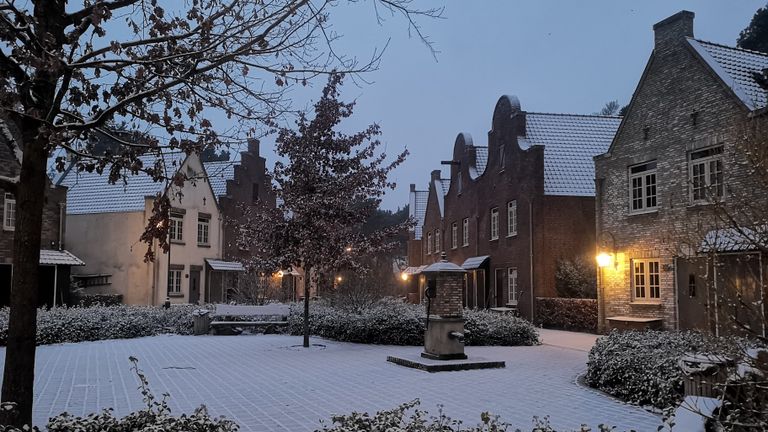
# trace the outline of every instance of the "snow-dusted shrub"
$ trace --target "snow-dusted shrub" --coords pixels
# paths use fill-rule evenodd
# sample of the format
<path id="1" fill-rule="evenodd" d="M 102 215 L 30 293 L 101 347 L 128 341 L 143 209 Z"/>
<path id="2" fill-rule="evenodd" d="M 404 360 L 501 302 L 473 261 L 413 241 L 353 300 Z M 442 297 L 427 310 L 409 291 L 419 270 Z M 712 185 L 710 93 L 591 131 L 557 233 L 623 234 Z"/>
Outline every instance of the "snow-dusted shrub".
<path id="1" fill-rule="evenodd" d="M 194 432 L 235 432 L 239 430 L 238 425 L 232 421 L 222 418 L 213 418 L 209 415 L 205 406 L 200 406 L 190 414 L 183 414 L 177 417 L 171 415 L 171 411 L 167 403 L 167 393 L 158 400 L 152 393 L 145 375 L 138 367 L 136 358 L 131 357 L 130 360 L 133 364 L 132 369 L 139 379 L 140 385 L 139 389 L 142 395 L 146 408 L 129 414 L 121 418 L 115 418 L 112 407 L 97 413 L 93 413 L 83 417 L 75 416 L 65 412 L 49 419 L 46 428 L 48 432 L 70 432 L 74 431 L 87 432 L 135 431 Z M 0 426 L 0 431 L 6 432 L 39 431 L 37 427 L 30 429 L 22 429 Z"/>
<path id="2" fill-rule="evenodd" d="M 569 330 L 584 331 L 597 333 L 598 311 L 597 300 L 593 299 L 561 298 L 539 297 L 536 300 L 536 319 L 539 324 L 545 327 Z"/>
<path id="3" fill-rule="evenodd" d="M 105 306 L 121 305 L 124 297 L 120 294 L 88 294 L 72 293 L 72 304 L 82 307 L 88 307 L 101 305 Z"/>
<path id="4" fill-rule="evenodd" d="M 39 309 L 37 316 L 37 341 L 39 345 L 68 342 L 75 342 L 143 337 L 165 333 L 184 334 L 192 334 L 192 312 L 197 306 L 176 306 L 166 309 L 160 307 L 118 305 L 114 306 L 102 306 L 65 308 Z M 9 308 L 2 308 L 0 312 L 0 345 L 6 345 Z"/>
<path id="5" fill-rule="evenodd" d="M 392 299 L 383 299 L 356 313 L 347 309 L 333 307 L 319 301 L 310 306 L 310 333 L 325 338 L 348 342 L 397 345 L 419 345 L 423 343 L 423 332 L 424 326 L 420 319 L 423 315 L 423 307 L 408 304 Z M 289 316 L 289 332 L 294 335 L 302 335 L 303 323 L 303 310 L 300 305 L 294 305 Z"/>
<path id="6" fill-rule="evenodd" d="M 425 311 L 424 306 L 408 304 L 396 299 L 385 298 L 357 312 L 333 307 L 321 302 L 313 303 L 310 308 L 310 333 L 325 338 L 348 342 L 397 345 L 423 345 Z M 527 321 L 508 315 L 503 315 L 486 311 L 478 311 L 465 309 L 464 313 L 467 345 L 533 345 L 538 343 L 538 335 L 534 327 Z M 292 335 L 301 335 L 303 330 L 303 308 L 299 305 L 295 305 L 291 308 L 288 330 Z"/>
<path id="7" fill-rule="evenodd" d="M 641 405 L 651 405 L 661 409 L 674 406 L 682 399 L 683 385 L 683 373 L 678 363 L 679 359 L 687 353 L 705 353 L 738 356 L 747 342 L 737 338 L 713 338 L 698 332 L 631 331 L 625 332 L 614 331 L 607 336 L 599 338 L 589 353 L 588 368 L 586 379 L 587 384 L 629 402 Z"/>
<path id="8" fill-rule="evenodd" d="M 506 314 L 501 314 L 485 310 L 464 309 L 465 325 L 465 341 L 467 345 L 480 346 L 496 345 L 501 346 L 530 346 L 539 344 L 538 333 L 531 323 L 521 318 Z"/>
<path id="9" fill-rule="evenodd" d="M 332 416 L 331 425 L 324 425 L 320 432 L 369 432 L 392 431 L 417 432 L 496 432 L 513 431 L 510 425 L 501 421 L 499 416 L 484 412 L 480 414 L 480 422 L 473 426 L 465 426 L 462 421 L 453 419 L 445 414 L 440 406 L 436 416 L 430 415 L 425 411 L 418 409 L 420 403 L 418 399 L 410 402 L 404 403 L 393 409 L 380 411 L 373 414 L 353 412 L 347 415 Z M 547 417 L 542 418 L 534 417 L 531 432 L 558 432 L 551 426 Z M 614 428 L 601 424 L 595 432 L 611 432 Z M 576 432 L 589 432 L 593 430 L 583 424 Z M 517 432 L 521 432 L 520 428 L 513 430 Z"/>

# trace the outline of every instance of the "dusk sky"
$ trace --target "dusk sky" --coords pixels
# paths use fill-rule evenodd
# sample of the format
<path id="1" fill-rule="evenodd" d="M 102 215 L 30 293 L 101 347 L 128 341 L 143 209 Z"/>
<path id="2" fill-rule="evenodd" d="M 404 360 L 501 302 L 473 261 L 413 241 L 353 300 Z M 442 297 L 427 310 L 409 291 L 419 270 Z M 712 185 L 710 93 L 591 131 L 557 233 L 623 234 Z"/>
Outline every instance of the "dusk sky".
<path id="1" fill-rule="evenodd" d="M 592 114 L 609 101 L 616 100 L 623 105 L 629 102 L 653 47 L 653 24 L 683 9 L 695 12 L 694 34 L 696 38 L 734 46 L 740 31 L 747 26 L 756 10 L 765 4 L 765 0 L 713 1 L 646 0 L 633 2 L 612 0 L 568 2 L 551 0 L 523 1 L 498 0 L 477 2 L 451 0 L 443 2 L 416 1 L 416 5 L 424 8 L 445 3 L 444 19 L 419 21 L 439 52 L 436 60 L 416 36 L 409 37 L 406 22 L 400 17 L 389 18 L 382 27 L 378 25 L 370 3 L 336 9 L 336 30 L 345 36 L 338 49 L 364 59 L 391 39 L 379 70 L 364 76 L 371 84 L 356 86 L 349 79 L 343 91 L 344 99 L 357 101 L 354 117 L 345 123 L 344 130 L 355 131 L 375 122 L 381 125 L 388 154 L 393 155 L 406 147 L 410 152 L 408 160 L 391 175 L 398 188 L 388 193 L 382 204 L 383 208 L 394 209 L 407 204 L 409 183 L 415 183 L 419 189 L 426 189 L 430 170 L 442 168 L 439 161 L 449 159 L 457 133 L 469 131 L 477 145 L 485 145 L 495 103 L 504 94 L 517 95 L 525 111 Z M 324 82 L 319 79 L 309 91 L 294 94 L 294 107 L 306 106 L 308 98 L 317 98 Z M 274 163 L 273 142 L 268 137 L 261 146 L 270 166 Z"/>

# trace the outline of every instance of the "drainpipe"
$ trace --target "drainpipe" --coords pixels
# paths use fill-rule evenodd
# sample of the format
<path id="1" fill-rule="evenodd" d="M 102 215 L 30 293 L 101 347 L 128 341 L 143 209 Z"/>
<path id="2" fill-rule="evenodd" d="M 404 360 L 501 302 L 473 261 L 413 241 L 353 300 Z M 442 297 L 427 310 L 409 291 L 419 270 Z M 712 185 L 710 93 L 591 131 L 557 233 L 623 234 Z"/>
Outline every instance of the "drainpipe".
<path id="1" fill-rule="evenodd" d="M 673 271 L 674 279 L 673 283 L 675 306 L 675 330 L 680 330 L 679 315 L 679 300 L 680 292 L 679 294 L 678 267 L 678 257 L 673 257 Z"/>
<path id="2" fill-rule="evenodd" d="M 61 203 L 60 201 L 59 206 L 59 219 L 58 242 L 58 249 L 61 251 L 64 247 L 64 229 L 65 213 L 66 203 Z"/>
<path id="3" fill-rule="evenodd" d="M 534 234 L 533 229 L 533 204 L 535 197 L 529 200 L 529 251 L 530 273 L 530 286 L 531 298 L 530 302 L 531 318 L 531 322 L 535 321 L 534 320 L 535 307 L 534 286 L 534 243 L 533 239 Z"/>

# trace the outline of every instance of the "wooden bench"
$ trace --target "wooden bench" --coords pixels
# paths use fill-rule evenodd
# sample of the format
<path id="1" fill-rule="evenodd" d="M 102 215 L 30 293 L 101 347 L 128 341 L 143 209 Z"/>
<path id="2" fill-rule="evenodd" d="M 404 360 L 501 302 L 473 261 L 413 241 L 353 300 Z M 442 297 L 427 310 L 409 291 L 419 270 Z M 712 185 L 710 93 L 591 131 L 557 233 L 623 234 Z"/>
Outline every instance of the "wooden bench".
<path id="1" fill-rule="evenodd" d="M 241 334 L 244 328 L 263 328 L 265 333 L 274 333 L 278 327 L 284 327 L 288 325 L 287 319 L 290 313 L 290 306 L 283 304 L 272 304 L 261 306 L 218 304 L 211 315 L 210 327 L 214 334 Z M 251 318 L 244 320 L 237 320 L 234 318 Z"/>

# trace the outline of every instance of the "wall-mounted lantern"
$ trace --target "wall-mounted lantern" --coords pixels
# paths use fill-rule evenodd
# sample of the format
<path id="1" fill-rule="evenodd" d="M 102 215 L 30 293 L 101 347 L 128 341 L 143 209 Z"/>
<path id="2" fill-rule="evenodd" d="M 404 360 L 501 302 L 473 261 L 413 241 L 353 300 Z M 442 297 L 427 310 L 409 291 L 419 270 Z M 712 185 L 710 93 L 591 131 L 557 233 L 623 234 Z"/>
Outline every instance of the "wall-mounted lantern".
<path id="1" fill-rule="evenodd" d="M 598 267 L 605 268 L 613 265 L 614 269 L 618 269 L 618 263 L 615 238 L 612 233 L 605 231 L 600 234 L 598 241 L 598 252 L 596 258 Z"/>

